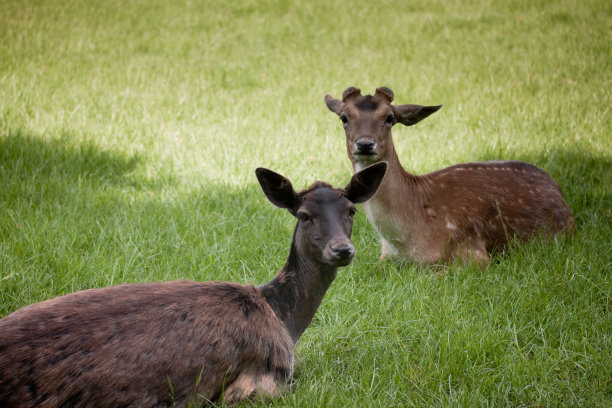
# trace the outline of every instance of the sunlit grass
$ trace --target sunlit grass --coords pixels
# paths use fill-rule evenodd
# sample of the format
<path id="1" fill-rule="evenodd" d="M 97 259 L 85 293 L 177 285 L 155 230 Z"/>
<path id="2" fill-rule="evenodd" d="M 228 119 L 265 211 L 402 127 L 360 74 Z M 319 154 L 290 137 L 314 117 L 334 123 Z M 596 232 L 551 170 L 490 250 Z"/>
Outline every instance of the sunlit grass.
<path id="1" fill-rule="evenodd" d="M 282 266 L 288 251 L 294 221 L 290 215 L 267 202 L 255 181 L 254 168 L 264 165 L 289 177 L 298 189 L 319 178 L 343 186 L 352 174 L 340 122 L 322 103 L 326 92 L 338 97 L 346 87 L 355 85 L 368 94 L 382 84 L 394 90 L 397 103 L 444 104 L 443 109 L 413 128 L 394 128 L 395 146 L 406 169 L 420 174 L 459 162 L 493 159 L 523 159 L 544 168 L 557 180 L 577 218 L 577 234 L 566 242 L 533 242 L 499 256 L 484 271 L 454 265 L 437 269 L 377 262 L 380 250 L 377 235 L 360 212 L 352 235 L 359 254 L 351 266 L 341 270 L 313 322 L 298 344 L 296 374 L 292 390 L 277 401 L 254 405 L 297 406 L 609 406 L 612 399 L 611 291 L 612 249 L 612 75 L 612 5 L 604 1 L 415 2 L 263 1 L 238 2 L 144 1 L 0 1 L 0 317 L 22 306 L 73 291 L 122 283 L 178 279 L 265 282 Z"/>

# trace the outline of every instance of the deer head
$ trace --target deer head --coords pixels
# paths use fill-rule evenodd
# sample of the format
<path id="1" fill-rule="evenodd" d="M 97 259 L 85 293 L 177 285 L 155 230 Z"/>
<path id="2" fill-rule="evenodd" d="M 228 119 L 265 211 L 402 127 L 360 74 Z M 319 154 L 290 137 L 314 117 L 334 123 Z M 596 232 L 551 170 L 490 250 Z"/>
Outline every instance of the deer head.
<path id="1" fill-rule="evenodd" d="M 339 116 L 343 124 L 346 134 L 347 153 L 353 163 L 369 164 L 383 160 L 389 160 L 394 151 L 393 143 L 391 135 L 391 128 L 398 123 L 409 126 L 417 123 L 440 109 L 442 105 L 437 106 L 405 105 L 392 105 L 394 94 L 389 88 L 383 87 L 377 88 L 374 95 L 361 95 L 361 91 L 353 86 L 343 91 L 342 100 L 334 99 L 329 93 L 325 97 L 325 102 L 328 108 Z"/>
<path id="2" fill-rule="evenodd" d="M 316 182 L 310 188 L 299 193 L 295 192 L 289 180 L 283 176 L 265 168 L 257 168 L 256 174 L 263 191 L 269 200 L 278 207 L 288 209 L 298 220 L 294 234 L 294 243 L 298 252 L 303 252 L 306 257 L 331 266 L 347 266 L 355 255 L 355 249 L 350 240 L 353 223 L 353 217 L 356 211 L 355 204 L 365 202 L 375 194 L 385 174 L 387 167 L 387 163 L 378 163 L 353 175 L 350 181 L 344 189 L 335 189 L 323 182 Z"/>

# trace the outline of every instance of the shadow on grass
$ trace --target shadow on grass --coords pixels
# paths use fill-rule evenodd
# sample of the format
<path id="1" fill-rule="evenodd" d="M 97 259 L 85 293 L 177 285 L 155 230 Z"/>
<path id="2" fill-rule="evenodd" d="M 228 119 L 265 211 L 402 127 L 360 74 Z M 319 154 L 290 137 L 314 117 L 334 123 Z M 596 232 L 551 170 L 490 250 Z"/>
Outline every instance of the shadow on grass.
<path id="1" fill-rule="evenodd" d="M 92 143 L 74 143 L 69 135 L 53 140 L 45 140 L 41 137 L 17 130 L 0 137 L 0 181 L 3 187 L 0 196 L 4 198 L 4 205 L 10 208 L 14 200 L 26 198 L 40 190 L 44 190 L 44 201 L 53 200 L 59 205 L 70 205 L 78 200 L 88 201 L 106 197 L 112 201 L 121 196 L 129 196 L 132 208 L 145 207 L 153 213 L 157 211 L 177 213 L 186 210 L 212 214 L 219 224 L 231 223 L 236 213 L 252 213 L 252 205 L 255 201 L 265 214 L 274 214 L 277 209 L 268 203 L 260 189 L 253 170 L 251 183 L 241 187 L 227 186 L 220 183 L 210 183 L 197 190 L 187 194 L 177 194 L 170 199 L 159 200 L 157 193 L 165 187 L 174 185 L 177 181 L 172 174 L 156 174 L 155 178 L 149 179 L 138 174 L 138 167 L 144 164 L 145 159 L 137 155 L 130 156 L 120 151 L 105 150 Z M 143 191 L 147 194 L 138 194 Z"/>
<path id="2" fill-rule="evenodd" d="M 19 131 L 11 131 L 8 135 L 0 138 L 0 169 L 2 177 L 7 181 L 16 180 L 27 182 L 31 179 L 54 177 L 60 177 L 73 180 L 86 179 L 94 184 L 107 183 L 125 183 L 124 175 L 134 170 L 141 161 L 139 157 L 135 156 L 130 157 L 122 153 L 103 150 L 92 143 L 86 143 L 77 145 L 70 143 L 68 136 L 50 141 Z"/>
<path id="3" fill-rule="evenodd" d="M 119 283 L 178 279 L 251 281 L 257 284 L 268 279 L 281 267 L 289 247 L 294 220 L 286 211 L 277 208 L 268 202 L 258 185 L 254 173 L 245 186 L 228 186 L 221 183 L 208 183 L 186 193 L 171 175 L 159 174 L 148 180 L 142 170 L 147 158 L 104 149 L 91 143 L 76 143 L 68 137 L 48 141 L 31 134 L 14 132 L 0 137 L 0 223 L 0 248 L 3 252 L 0 262 L 0 285 L 7 308 L 0 308 L 5 313 L 23 305 L 19 295 L 26 287 L 30 293 L 28 303 L 76 290 Z"/>
<path id="4" fill-rule="evenodd" d="M 214 183 L 207 184 L 200 189 L 187 194 L 170 194 L 171 199 L 159 200 L 158 192 L 174 185 L 178 182 L 170 172 L 160 173 L 149 179 L 138 171 L 146 159 L 138 155 L 129 155 L 119 151 L 103 149 L 91 142 L 75 143 L 68 134 L 50 141 L 36 135 L 14 130 L 0 137 L 0 203 L 9 208 L 25 203 L 36 205 L 42 202 L 54 202 L 56 207 L 71 207 L 78 201 L 94 204 L 98 201 L 107 201 L 109 205 L 123 206 L 128 200 L 130 208 L 116 209 L 128 212 L 138 211 L 178 215 L 182 212 L 197 211 L 203 214 L 209 213 L 217 220 L 217 224 L 231 223 L 236 212 L 251 212 L 250 204 L 258 194 L 259 199 L 255 199 L 266 214 L 274 212 L 273 206 L 269 206 L 260 190 L 253 171 L 252 183 L 238 188 Z"/>

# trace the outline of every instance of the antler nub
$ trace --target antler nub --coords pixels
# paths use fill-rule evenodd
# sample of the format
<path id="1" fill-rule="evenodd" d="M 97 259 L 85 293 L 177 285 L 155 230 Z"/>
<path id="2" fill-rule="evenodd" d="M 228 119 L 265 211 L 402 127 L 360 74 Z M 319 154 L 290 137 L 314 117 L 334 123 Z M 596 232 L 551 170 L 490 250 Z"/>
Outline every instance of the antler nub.
<path id="1" fill-rule="evenodd" d="M 347 99 L 353 98 L 361 95 L 361 90 L 355 87 L 349 87 L 343 92 L 342 97 L 343 102 L 347 102 Z"/>
<path id="2" fill-rule="evenodd" d="M 380 87 L 376 89 L 375 96 L 378 96 L 384 98 L 388 103 L 392 102 L 394 98 L 394 94 L 392 90 L 386 87 Z"/>

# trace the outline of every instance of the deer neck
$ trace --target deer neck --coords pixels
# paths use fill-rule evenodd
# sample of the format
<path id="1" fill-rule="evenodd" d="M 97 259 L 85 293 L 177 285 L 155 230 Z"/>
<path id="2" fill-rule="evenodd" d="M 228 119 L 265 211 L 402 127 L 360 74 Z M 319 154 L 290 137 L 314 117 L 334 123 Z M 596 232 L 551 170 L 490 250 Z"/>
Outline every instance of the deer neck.
<path id="1" fill-rule="evenodd" d="M 388 162 L 388 168 L 383 180 L 374 196 L 366 202 L 362 206 L 369 221 L 378 232 L 382 239 L 383 257 L 390 256 L 394 257 L 403 256 L 408 249 L 414 246 L 419 239 L 420 231 L 424 227 L 423 206 L 427 194 L 426 181 L 421 177 L 406 172 L 403 168 L 394 149 L 390 149 L 390 152 L 379 160 Z M 358 171 L 368 165 L 353 162 L 354 171 Z"/>
<path id="2" fill-rule="evenodd" d="M 393 145 L 391 145 L 386 154 L 377 161 L 386 161 L 388 165 L 387 171 L 383 180 L 376 194 L 367 202 L 363 204 L 364 208 L 376 206 L 390 212 L 395 205 L 400 205 L 405 208 L 416 209 L 419 204 L 422 192 L 421 186 L 422 182 L 421 177 L 406 172 L 400 162 Z M 355 173 L 374 163 L 359 162 L 351 157 L 354 171 Z"/>
<path id="3" fill-rule="evenodd" d="M 310 323 L 322 301 L 324 295 L 336 276 L 337 268 L 314 261 L 308 257 L 297 248 L 294 235 L 294 239 L 292 243 L 289 256 L 285 265 L 270 282 L 260 286 L 259 288 L 276 315 L 286 326 L 295 344 Z"/>

